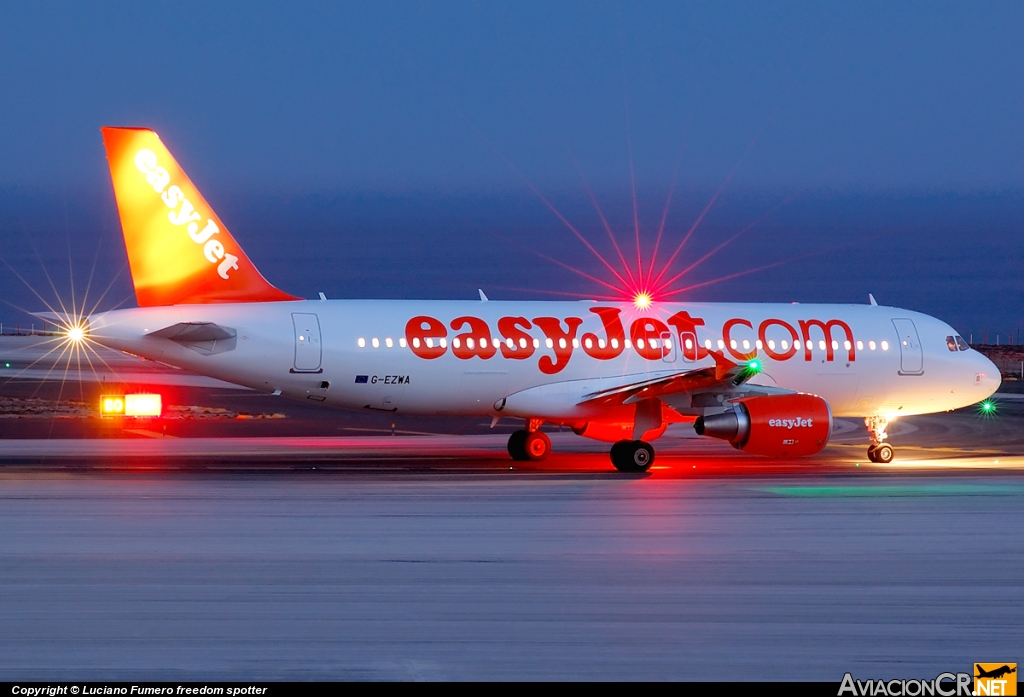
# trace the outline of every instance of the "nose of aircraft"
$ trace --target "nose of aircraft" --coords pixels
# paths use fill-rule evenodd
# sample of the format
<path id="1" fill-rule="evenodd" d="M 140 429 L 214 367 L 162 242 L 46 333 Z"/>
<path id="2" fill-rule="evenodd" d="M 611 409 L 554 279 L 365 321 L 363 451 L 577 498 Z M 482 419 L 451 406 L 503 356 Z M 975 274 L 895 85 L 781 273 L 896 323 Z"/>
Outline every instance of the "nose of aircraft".
<path id="1" fill-rule="evenodd" d="M 972 365 L 972 369 L 974 372 L 973 378 L 976 388 L 980 394 L 979 401 L 988 397 L 997 391 L 1001 383 L 1001 374 L 999 369 L 992 361 L 982 354 L 977 352 L 971 352 L 974 353 Z"/>

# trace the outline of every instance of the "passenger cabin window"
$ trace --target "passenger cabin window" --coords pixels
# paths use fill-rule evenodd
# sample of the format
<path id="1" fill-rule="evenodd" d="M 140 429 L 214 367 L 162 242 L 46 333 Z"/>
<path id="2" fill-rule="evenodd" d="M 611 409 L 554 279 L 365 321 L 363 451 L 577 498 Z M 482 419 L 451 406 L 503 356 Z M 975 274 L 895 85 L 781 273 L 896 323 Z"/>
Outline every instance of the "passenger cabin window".
<path id="1" fill-rule="evenodd" d="M 953 336 L 947 336 L 946 341 L 949 351 L 954 352 L 958 351 L 958 347 L 956 342 Z"/>
<path id="2" fill-rule="evenodd" d="M 970 346 L 961 336 L 957 335 L 955 338 L 956 343 L 960 351 L 965 351 L 969 350 Z"/>

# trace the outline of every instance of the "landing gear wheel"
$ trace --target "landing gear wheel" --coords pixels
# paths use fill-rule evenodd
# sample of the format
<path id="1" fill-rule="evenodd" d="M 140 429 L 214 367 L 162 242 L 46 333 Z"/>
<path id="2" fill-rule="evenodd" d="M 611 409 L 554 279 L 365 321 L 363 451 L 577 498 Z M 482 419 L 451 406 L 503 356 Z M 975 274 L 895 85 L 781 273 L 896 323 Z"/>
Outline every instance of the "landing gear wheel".
<path id="1" fill-rule="evenodd" d="M 527 455 L 526 446 L 526 440 L 529 433 L 525 430 L 517 430 L 510 435 L 508 442 L 508 451 L 513 460 L 520 461 L 525 461 L 529 459 Z"/>
<path id="2" fill-rule="evenodd" d="M 870 446 L 868 450 L 868 457 L 872 462 L 884 464 L 890 463 L 894 457 L 894 449 L 889 444 L 883 443 L 876 446 Z"/>
<path id="3" fill-rule="evenodd" d="M 545 459 L 549 454 L 551 450 L 551 445 L 550 440 L 547 435 L 539 431 L 535 431 L 527 434 L 524 442 L 526 459 L 533 461 L 540 461 Z"/>
<path id="4" fill-rule="evenodd" d="M 647 471 L 654 460 L 654 450 L 651 445 L 643 441 L 622 440 L 613 445 L 611 451 L 611 460 L 616 469 L 622 472 L 638 473 Z"/>
<path id="5" fill-rule="evenodd" d="M 627 456 L 625 450 L 630 445 L 631 441 L 627 440 L 622 440 L 613 444 L 610 451 L 610 455 L 612 463 L 618 471 L 627 471 L 622 468 L 628 467 L 629 461 Z"/>
<path id="6" fill-rule="evenodd" d="M 892 461 L 894 455 L 892 447 L 882 442 L 887 438 L 886 429 L 889 423 L 889 419 L 883 416 L 876 416 L 865 417 L 864 423 L 869 433 L 870 443 L 867 454 L 870 461 L 877 463 L 888 463 Z"/>

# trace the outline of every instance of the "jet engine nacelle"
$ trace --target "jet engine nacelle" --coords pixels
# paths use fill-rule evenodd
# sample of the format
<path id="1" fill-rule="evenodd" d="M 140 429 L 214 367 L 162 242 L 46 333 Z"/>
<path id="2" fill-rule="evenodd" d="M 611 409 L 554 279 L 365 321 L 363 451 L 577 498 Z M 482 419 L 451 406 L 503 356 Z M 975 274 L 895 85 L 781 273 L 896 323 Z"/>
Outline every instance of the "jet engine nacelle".
<path id="1" fill-rule="evenodd" d="M 697 434 L 728 440 L 734 447 L 745 452 L 772 457 L 796 457 L 817 454 L 827 444 L 832 428 L 832 416 L 828 404 L 820 397 L 808 394 L 793 394 L 750 397 L 737 400 L 732 411 L 700 417 L 693 423 Z"/>

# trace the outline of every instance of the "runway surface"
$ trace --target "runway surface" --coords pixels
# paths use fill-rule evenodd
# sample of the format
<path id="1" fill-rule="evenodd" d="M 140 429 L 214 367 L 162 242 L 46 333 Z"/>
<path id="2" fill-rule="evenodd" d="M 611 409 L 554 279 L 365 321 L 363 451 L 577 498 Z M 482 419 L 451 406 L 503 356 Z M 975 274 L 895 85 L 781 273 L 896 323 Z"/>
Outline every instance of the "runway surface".
<path id="1" fill-rule="evenodd" d="M 620 475 L 610 468 L 605 445 L 553 430 L 554 455 L 543 463 L 513 463 L 503 451 L 512 423 L 400 420 L 392 437 L 389 420 L 287 411 L 287 418 L 259 423 L 235 418 L 169 422 L 102 425 L 98 420 L 60 417 L 3 419 L 0 443 L 0 680 L 541 679 L 839 680 L 847 670 L 859 678 L 931 678 L 941 671 L 969 670 L 973 661 L 1017 661 L 1024 645 L 1024 401 L 1004 395 L 996 418 L 982 418 L 971 410 L 900 420 L 890 430 L 899 458 L 889 467 L 865 461 L 866 436 L 858 423 L 839 419 L 833 441 L 820 456 L 794 461 L 753 459 L 677 425 L 658 441 L 655 468 L 647 475 Z M 183 404 L 215 404 L 228 412 L 277 410 L 270 398 L 198 390 L 181 394 Z M 44 394 L 8 384 L 2 394 Z"/>
<path id="2" fill-rule="evenodd" d="M 344 474 L 312 471 L 239 475 L 3 475 L 0 525 L 0 675 L 4 680 L 197 679 L 735 679 L 838 680 L 847 669 L 862 677 L 932 677 L 942 670 L 967 670 L 971 661 L 1019 659 L 1024 615 L 1024 482 L 1018 477 L 863 476 L 679 479 L 513 475 Z"/>

